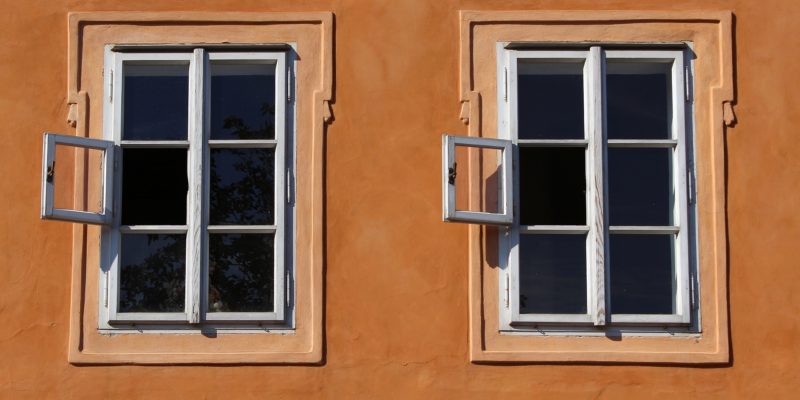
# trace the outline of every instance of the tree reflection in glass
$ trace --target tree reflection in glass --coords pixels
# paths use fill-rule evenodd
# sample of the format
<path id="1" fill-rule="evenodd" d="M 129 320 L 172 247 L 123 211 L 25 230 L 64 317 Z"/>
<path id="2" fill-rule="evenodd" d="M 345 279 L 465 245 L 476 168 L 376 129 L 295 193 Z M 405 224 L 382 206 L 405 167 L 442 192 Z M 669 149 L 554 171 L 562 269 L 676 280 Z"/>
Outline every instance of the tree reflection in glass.
<path id="1" fill-rule="evenodd" d="M 185 234 L 123 234 L 122 239 L 119 300 L 118 312 L 182 312 L 184 308 L 185 276 Z"/>
<path id="2" fill-rule="evenodd" d="M 274 149 L 251 148 L 247 149 L 211 149 L 210 206 L 210 224 L 241 225 L 253 225 L 262 224 L 269 225 L 274 223 L 274 180 Z"/>
<path id="3" fill-rule="evenodd" d="M 269 312 L 274 310 L 273 288 L 274 282 L 274 234 L 211 234 L 209 240 L 209 282 L 208 307 L 210 312 Z"/>
<path id="4" fill-rule="evenodd" d="M 212 62 L 211 67 L 211 107 L 210 112 L 211 126 L 210 139 L 215 140 L 275 139 L 275 64 L 236 64 L 220 62 Z"/>

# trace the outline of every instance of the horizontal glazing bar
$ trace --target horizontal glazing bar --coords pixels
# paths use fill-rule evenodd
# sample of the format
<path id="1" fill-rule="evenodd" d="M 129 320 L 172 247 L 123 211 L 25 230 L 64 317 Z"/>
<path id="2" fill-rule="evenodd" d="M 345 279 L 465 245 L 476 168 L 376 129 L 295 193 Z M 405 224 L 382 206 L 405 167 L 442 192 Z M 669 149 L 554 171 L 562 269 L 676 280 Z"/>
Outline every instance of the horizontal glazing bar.
<path id="1" fill-rule="evenodd" d="M 563 140 L 551 139 L 519 139 L 517 142 L 520 147 L 584 147 L 588 145 L 588 140 L 582 139 L 567 139 Z"/>
<path id="2" fill-rule="evenodd" d="M 208 233 L 274 233 L 277 229 L 277 225 L 212 225 L 207 227 Z"/>
<path id="3" fill-rule="evenodd" d="M 266 50 L 281 51 L 285 51 L 291 49 L 290 45 L 285 43 L 263 44 L 238 43 L 222 44 L 216 44 L 198 43 L 196 44 L 158 44 L 154 45 L 148 44 L 130 44 L 114 45 L 111 51 L 126 52 L 160 52 L 179 51 L 190 52 L 197 48 L 201 48 L 214 51 L 262 51 Z"/>
<path id="4" fill-rule="evenodd" d="M 275 148 L 277 145 L 277 140 L 268 140 L 209 140 L 208 143 L 210 147 L 215 148 Z"/>
<path id="5" fill-rule="evenodd" d="M 520 234 L 573 234 L 586 233 L 589 231 L 589 227 L 585 225 L 520 225 Z"/>
<path id="6" fill-rule="evenodd" d="M 180 140 L 170 141 L 152 141 L 130 140 L 122 140 L 120 143 L 121 146 L 127 148 L 188 148 L 190 144 L 189 141 Z"/>
<path id="7" fill-rule="evenodd" d="M 525 324 L 548 324 L 571 323 L 583 323 L 590 324 L 593 322 L 591 316 L 587 314 L 520 314 L 519 319 L 511 322 L 512 325 Z"/>
<path id="8" fill-rule="evenodd" d="M 188 228 L 186 225 L 122 225 L 119 229 L 121 233 L 152 233 L 165 234 L 174 233 L 178 234 L 187 232 Z"/>
<path id="9" fill-rule="evenodd" d="M 680 315 L 672 314 L 611 314 L 611 324 L 685 324 L 689 323 L 688 319 Z"/>
<path id="10" fill-rule="evenodd" d="M 671 148 L 677 146 L 678 142 L 677 140 L 647 140 L 625 139 L 612 139 L 608 140 L 608 147 L 624 147 L 647 148 Z"/>
<path id="11" fill-rule="evenodd" d="M 678 226 L 610 226 L 609 229 L 610 233 L 621 234 L 663 234 L 678 233 L 680 229 Z"/>

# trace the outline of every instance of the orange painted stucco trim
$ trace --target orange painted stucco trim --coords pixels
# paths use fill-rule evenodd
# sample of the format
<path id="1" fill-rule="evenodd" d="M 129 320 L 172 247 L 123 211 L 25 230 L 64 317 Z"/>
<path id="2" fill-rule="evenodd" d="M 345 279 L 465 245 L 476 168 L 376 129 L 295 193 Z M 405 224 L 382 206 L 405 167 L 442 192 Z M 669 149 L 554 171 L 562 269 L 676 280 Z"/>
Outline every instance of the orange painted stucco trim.
<path id="1" fill-rule="evenodd" d="M 500 42 L 529 41 L 544 42 L 583 41 L 594 42 L 691 42 L 702 58 L 696 65 L 696 76 L 701 78 L 695 86 L 695 137 L 698 183 L 698 230 L 702 331 L 700 335 L 680 338 L 662 337 L 628 337 L 615 341 L 602 337 L 515 335 L 501 334 L 498 329 L 498 272 L 489 263 L 496 234 L 490 229 L 472 225 L 469 230 L 469 350 L 471 361 L 477 363 L 528 363 L 547 362 L 720 364 L 729 362 L 729 333 L 727 287 L 725 168 L 724 140 L 726 127 L 736 122 L 732 106 L 734 102 L 733 40 L 732 13 L 727 11 L 474 11 L 460 11 L 460 117 L 468 126 L 469 136 L 494 137 L 497 128 L 495 55 L 493 44 Z M 470 207 L 480 208 L 482 185 L 480 179 L 482 167 L 476 155 L 469 160 Z"/>
<path id="2" fill-rule="evenodd" d="M 68 358 L 73 364 L 317 364 L 323 360 L 324 303 L 323 268 L 324 135 L 327 123 L 333 121 L 331 108 L 333 80 L 333 14 L 327 12 L 269 13 L 153 12 L 88 12 L 68 14 L 68 120 L 76 129 L 76 135 L 85 137 L 98 136 L 97 126 L 102 125 L 102 114 L 97 107 L 102 101 L 89 102 L 93 89 L 96 96 L 99 73 L 87 75 L 84 58 L 89 45 L 95 54 L 104 43 L 139 43 L 138 32 L 174 26 L 198 25 L 216 27 L 251 25 L 254 31 L 258 27 L 282 27 L 279 34 L 283 41 L 293 41 L 294 36 L 308 44 L 317 42 L 318 48 L 305 47 L 301 55 L 318 63 L 301 67 L 306 79 L 298 80 L 298 94 L 306 93 L 306 99 L 299 99 L 296 116 L 298 128 L 304 127 L 303 137 L 297 139 L 304 155 L 305 165 L 298 167 L 298 211 L 305 213 L 303 226 L 298 225 L 299 238 L 296 247 L 298 273 L 306 280 L 296 287 L 297 307 L 294 333 L 286 334 L 255 333 L 238 335 L 236 347 L 227 347 L 223 342 L 203 344 L 189 343 L 176 349 L 155 345 L 151 334 L 141 335 L 141 340 L 134 338 L 112 339 L 107 335 L 101 335 L 91 326 L 97 306 L 86 299 L 96 297 L 88 291 L 94 284 L 86 280 L 96 276 L 94 261 L 97 251 L 93 236 L 98 233 L 96 228 L 75 224 L 73 230 L 72 280 Z M 201 32 L 162 37 L 164 43 L 173 43 L 187 37 L 201 38 L 197 43 L 215 43 L 213 33 Z M 85 187 L 91 180 L 80 161 L 76 160 L 75 188 Z M 86 28 L 93 26 L 110 27 L 94 37 L 91 45 L 86 43 Z M 84 190 L 75 190 L 74 204 L 86 204 Z M 255 42 L 266 36 L 249 37 L 240 31 L 234 35 Z M 117 352 L 113 340 L 126 342 L 126 346 Z M 302 26 L 314 26 L 314 33 L 300 32 Z M 252 348 L 242 345 L 252 340 Z M 138 346 L 142 351 L 130 351 Z M 127 31 L 118 31 L 123 28 L 135 29 Z"/>

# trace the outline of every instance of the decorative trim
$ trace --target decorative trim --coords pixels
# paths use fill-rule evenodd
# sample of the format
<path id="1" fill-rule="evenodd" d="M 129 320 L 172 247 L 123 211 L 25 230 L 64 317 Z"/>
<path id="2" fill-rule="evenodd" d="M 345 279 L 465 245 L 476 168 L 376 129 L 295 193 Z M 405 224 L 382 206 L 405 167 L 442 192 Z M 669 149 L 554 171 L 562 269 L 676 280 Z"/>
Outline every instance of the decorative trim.
<path id="1" fill-rule="evenodd" d="M 698 153 L 698 159 L 702 158 L 703 199 L 702 204 L 705 212 L 699 222 L 701 267 L 706 274 L 701 277 L 703 310 L 708 312 L 703 315 L 703 334 L 696 338 L 675 339 L 652 337 L 640 337 L 611 342 L 605 338 L 553 337 L 502 334 L 497 329 L 499 313 L 493 308 L 498 300 L 495 272 L 485 261 L 497 251 L 486 243 L 496 235 L 482 226 L 469 225 L 469 354 L 473 363 L 559 363 L 568 362 L 601 363 L 642 363 L 723 364 L 729 361 L 729 333 L 727 287 L 726 223 L 725 218 L 724 140 L 726 128 L 736 123 L 733 107 L 735 103 L 732 12 L 725 11 L 460 11 L 460 88 L 460 120 L 468 125 L 469 136 L 493 137 L 494 127 L 487 127 L 491 132 L 483 132 L 482 120 L 493 121 L 496 108 L 491 102 L 482 106 L 480 100 L 492 79 L 496 82 L 494 65 L 487 64 L 488 53 L 474 54 L 475 45 L 508 41 L 507 37 L 496 37 L 502 32 L 530 40 L 524 29 L 550 30 L 561 36 L 559 28 L 568 25 L 586 26 L 589 33 L 578 41 L 598 42 L 598 32 L 591 27 L 639 24 L 654 24 L 655 36 L 663 26 L 665 42 L 708 40 L 706 51 L 720 51 L 713 58 L 719 61 L 700 67 L 713 77 L 714 86 L 702 86 L 704 103 L 695 103 L 695 118 L 704 120 L 703 132 L 695 132 L 696 138 L 702 135 L 702 154 Z M 477 158 L 469 160 L 470 206 L 475 208 L 481 201 L 481 166 Z M 614 35 L 631 39 L 619 43 L 644 43 L 639 32 L 620 34 L 617 30 Z M 547 43 L 565 42 L 549 36 Z M 676 38 L 671 32 L 685 33 L 686 37 Z M 476 78 L 476 70 L 484 74 Z"/>
<path id="2" fill-rule="evenodd" d="M 324 278 L 323 237 L 324 136 L 327 125 L 333 120 L 332 102 L 333 84 L 333 12 L 268 13 L 212 12 L 78 12 L 68 14 L 68 76 L 67 83 L 68 123 L 76 128 L 76 136 L 90 137 L 88 115 L 89 96 L 81 86 L 80 75 L 84 27 L 91 25 L 174 25 L 192 23 L 203 24 L 236 25 L 315 24 L 320 26 L 319 51 L 320 66 L 316 69 L 320 75 L 320 86 L 313 90 L 313 98 L 309 100 L 311 131 L 307 133 L 311 159 L 308 171 L 310 212 L 308 240 L 302 249 L 298 248 L 297 257 L 307 258 L 309 286 L 301 289 L 307 293 L 308 303 L 307 317 L 302 321 L 298 320 L 297 329 L 305 329 L 310 340 L 299 344 L 296 334 L 275 334 L 275 337 L 293 343 L 286 350 L 271 348 L 263 351 L 231 352 L 98 352 L 85 348 L 84 333 L 86 277 L 84 268 L 87 262 L 88 227 L 81 224 L 73 224 L 72 287 L 70 303 L 70 326 L 68 350 L 69 362 L 75 364 L 277 364 L 317 364 L 323 361 Z M 86 185 L 87 173 L 76 159 L 75 187 Z M 82 190 L 75 190 L 75 204 L 86 204 L 86 199 Z"/>

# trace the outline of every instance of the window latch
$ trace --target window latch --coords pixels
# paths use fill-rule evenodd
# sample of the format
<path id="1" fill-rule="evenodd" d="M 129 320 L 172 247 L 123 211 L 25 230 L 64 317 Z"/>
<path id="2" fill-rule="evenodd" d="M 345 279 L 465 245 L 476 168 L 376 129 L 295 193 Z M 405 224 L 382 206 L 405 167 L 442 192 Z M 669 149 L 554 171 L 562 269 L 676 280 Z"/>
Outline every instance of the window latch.
<path id="1" fill-rule="evenodd" d="M 448 181 L 450 185 L 454 185 L 457 173 L 457 163 L 454 162 L 452 167 L 448 168 Z"/>
<path id="2" fill-rule="evenodd" d="M 46 176 L 46 180 L 48 183 L 52 183 L 53 181 L 55 170 L 55 161 L 54 161 L 47 167 Z"/>

